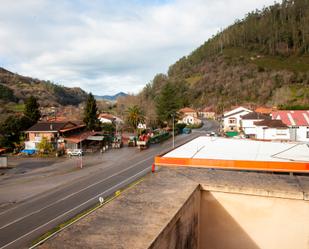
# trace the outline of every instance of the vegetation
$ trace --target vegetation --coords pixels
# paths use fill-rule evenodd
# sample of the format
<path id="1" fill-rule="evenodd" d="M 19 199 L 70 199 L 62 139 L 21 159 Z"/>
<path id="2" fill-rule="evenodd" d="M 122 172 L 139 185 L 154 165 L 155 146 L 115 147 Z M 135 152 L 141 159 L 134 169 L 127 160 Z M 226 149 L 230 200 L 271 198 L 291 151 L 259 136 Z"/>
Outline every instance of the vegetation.
<path id="1" fill-rule="evenodd" d="M 14 149 L 15 147 L 19 147 L 20 142 L 23 141 L 24 137 L 23 132 L 24 131 L 30 127 L 32 122 L 30 119 L 25 116 L 18 117 L 13 115 L 8 117 L 7 117 L 4 121 L 0 123 L 0 147 L 10 148 Z"/>
<path id="2" fill-rule="evenodd" d="M 101 126 L 103 132 L 110 134 L 114 133 L 116 130 L 116 126 L 112 123 L 102 123 Z"/>
<path id="3" fill-rule="evenodd" d="M 12 90 L 9 88 L 1 84 L 0 85 L 0 100 L 10 101 L 12 102 L 16 102 L 18 100 L 14 94 L 13 90 Z"/>
<path id="4" fill-rule="evenodd" d="M 36 123 L 40 118 L 41 116 L 39 108 L 39 105 L 36 98 L 32 96 L 30 96 L 27 100 L 26 98 L 24 112 L 24 116 L 30 119 L 32 123 L 32 125 Z"/>
<path id="5" fill-rule="evenodd" d="M 98 128 L 99 126 L 99 121 L 97 118 L 97 108 L 96 101 L 92 93 L 89 93 L 86 103 L 86 105 L 84 113 L 84 118 L 83 120 L 86 125 L 88 130 L 93 130 Z"/>
<path id="6" fill-rule="evenodd" d="M 156 100 L 156 105 L 157 115 L 160 121 L 164 122 L 171 123 L 172 117 L 173 115 L 175 120 L 176 114 L 179 109 L 181 106 L 180 100 L 176 91 L 176 90 L 171 83 L 168 83 L 163 86 L 159 96 Z"/>
<path id="7" fill-rule="evenodd" d="M 126 120 L 129 126 L 135 131 L 137 130 L 137 127 L 139 123 L 144 123 L 145 119 L 144 114 L 140 107 L 136 105 L 132 105 L 134 106 L 129 107 L 126 112 L 127 114 Z"/>
<path id="8" fill-rule="evenodd" d="M 77 105 L 81 103 L 86 100 L 87 96 L 86 92 L 85 92 L 79 88 L 70 88 L 55 84 L 49 81 L 44 81 L 36 79 L 29 77 L 22 76 L 11 72 L 7 70 L 0 67 L 0 100 L 4 101 L 5 105 L 9 102 L 16 102 L 18 101 L 23 102 L 32 95 L 32 96 L 36 97 L 41 106 L 45 107 L 50 106 L 73 105 Z"/>
<path id="9" fill-rule="evenodd" d="M 277 3 L 262 10 L 256 10 L 250 13 L 242 20 L 238 20 L 232 25 L 223 30 L 207 41 L 189 55 L 182 58 L 169 68 L 167 75 L 163 74 L 156 75 L 135 98 L 130 97 L 130 102 L 142 106 L 146 116 L 146 120 L 150 125 L 168 121 L 170 114 L 177 109 L 186 106 L 197 108 L 213 106 L 219 114 L 234 105 L 247 105 L 253 108 L 258 105 L 277 106 L 281 108 L 308 108 L 309 102 L 309 0 L 284 0 L 281 5 Z"/>
<path id="10" fill-rule="evenodd" d="M 47 153 L 51 153 L 53 151 L 53 147 L 51 143 L 50 143 L 46 137 L 42 137 L 42 139 L 38 145 L 38 150 L 39 148 L 40 153 L 46 154 Z"/>

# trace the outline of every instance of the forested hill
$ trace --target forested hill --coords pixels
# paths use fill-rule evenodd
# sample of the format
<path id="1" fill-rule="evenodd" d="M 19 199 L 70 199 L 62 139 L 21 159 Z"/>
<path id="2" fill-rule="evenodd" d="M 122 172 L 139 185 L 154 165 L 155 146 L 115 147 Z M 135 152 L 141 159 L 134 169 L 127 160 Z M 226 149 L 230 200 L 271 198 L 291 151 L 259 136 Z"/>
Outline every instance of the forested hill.
<path id="1" fill-rule="evenodd" d="M 41 106 L 56 106 L 73 105 L 77 105 L 86 99 L 87 93 L 79 88 L 70 88 L 58 85 L 53 83 L 19 75 L 11 72 L 3 68 L 0 68 L 0 102 L 2 105 L 11 102 L 19 103 L 24 101 L 24 100 L 32 95 L 37 98 Z"/>
<path id="2" fill-rule="evenodd" d="M 248 13 L 244 19 L 238 20 L 233 24 L 207 41 L 188 56 L 182 58 L 169 68 L 167 75 L 157 75 L 144 89 L 139 96 L 153 102 L 164 86 L 168 83 L 172 84 L 177 91 L 180 99 L 179 105 L 191 105 L 195 107 L 214 106 L 218 111 L 228 108 L 233 105 L 245 104 L 278 106 L 282 108 L 309 108 L 309 0 L 287 0 L 278 4 Z"/>

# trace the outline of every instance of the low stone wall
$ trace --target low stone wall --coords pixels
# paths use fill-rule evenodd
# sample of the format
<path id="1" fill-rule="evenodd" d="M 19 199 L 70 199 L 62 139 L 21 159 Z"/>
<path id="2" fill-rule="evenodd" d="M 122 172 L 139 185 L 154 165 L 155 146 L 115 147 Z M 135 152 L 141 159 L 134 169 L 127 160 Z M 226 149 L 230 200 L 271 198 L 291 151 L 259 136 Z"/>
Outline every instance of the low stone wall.
<path id="1" fill-rule="evenodd" d="M 0 168 L 7 168 L 8 166 L 8 162 L 7 157 L 4 157 L 0 156 Z"/>

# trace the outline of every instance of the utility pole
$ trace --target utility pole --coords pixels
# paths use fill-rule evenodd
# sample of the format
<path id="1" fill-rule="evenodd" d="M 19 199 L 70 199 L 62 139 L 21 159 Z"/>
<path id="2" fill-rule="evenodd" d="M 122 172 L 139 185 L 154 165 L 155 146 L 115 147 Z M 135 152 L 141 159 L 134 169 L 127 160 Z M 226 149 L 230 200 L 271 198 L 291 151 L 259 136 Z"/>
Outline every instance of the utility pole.
<path id="1" fill-rule="evenodd" d="M 81 152 L 80 163 L 81 161 L 80 167 L 82 170 L 83 166 L 83 158 L 82 143 L 82 133 L 80 136 L 80 146 Z"/>
<path id="2" fill-rule="evenodd" d="M 173 123 L 172 128 L 173 126 L 172 138 L 173 142 L 172 140 L 172 145 L 173 149 L 175 145 L 175 141 L 174 126 L 174 120 L 175 114 L 172 114 L 172 121 Z"/>

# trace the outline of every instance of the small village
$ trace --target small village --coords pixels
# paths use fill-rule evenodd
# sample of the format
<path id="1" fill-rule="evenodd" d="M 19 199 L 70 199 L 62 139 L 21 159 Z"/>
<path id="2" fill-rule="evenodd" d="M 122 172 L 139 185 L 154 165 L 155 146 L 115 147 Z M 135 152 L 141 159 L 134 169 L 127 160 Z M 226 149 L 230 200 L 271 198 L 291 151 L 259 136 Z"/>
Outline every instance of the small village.
<path id="1" fill-rule="evenodd" d="M 150 144 L 157 143 L 169 138 L 173 136 L 173 128 L 168 126 L 163 129 L 159 129 L 153 130 L 147 127 L 145 123 L 138 123 L 135 133 L 124 129 L 125 123 L 123 119 L 109 113 L 100 113 L 96 117 L 102 125 L 109 127 L 110 131 L 90 131 L 86 129 L 86 125 L 81 121 L 69 120 L 65 120 L 65 118 L 58 118 L 53 115 L 45 117 L 25 131 L 26 139 L 23 147 L 17 155 L 23 154 L 30 155 L 40 154 L 40 143 L 46 142 L 51 146 L 46 146 L 51 149 L 45 153 L 52 152 L 54 156 L 60 156 L 64 155 L 75 156 L 81 156 L 85 153 L 98 152 L 102 153 L 111 148 L 120 148 L 123 146 L 137 147 L 141 150 L 147 148 Z M 219 136 L 243 139 L 249 139 L 265 141 L 300 142 L 305 142 L 309 141 L 309 110 L 277 110 L 273 108 L 260 107 L 253 110 L 240 106 L 226 112 L 222 115 L 218 115 L 210 108 L 206 108 L 199 110 L 187 107 L 180 109 L 177 114 L 178 119 L 175 123 L 174 131 L 174 135 L 185 133 L 190 133 L 192 129 L 198 129 L 202 127 L 204 122 L 208 120 L 215 120 L 218 124 L 217 132 L 207 133 L 204 134 L 208 136 Z M 5 147 L 1 149 L 2 154 L 6 151 Z"/>

